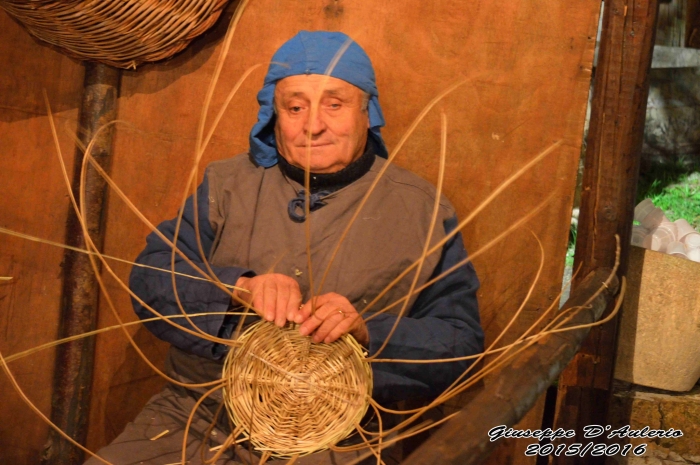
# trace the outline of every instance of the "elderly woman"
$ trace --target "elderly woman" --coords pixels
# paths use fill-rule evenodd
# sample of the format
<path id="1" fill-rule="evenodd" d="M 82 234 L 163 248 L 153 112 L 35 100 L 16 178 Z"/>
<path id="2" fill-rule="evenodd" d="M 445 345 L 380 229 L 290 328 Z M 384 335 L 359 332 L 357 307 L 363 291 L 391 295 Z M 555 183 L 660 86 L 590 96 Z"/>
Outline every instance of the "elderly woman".
<path id="1" fill-rule="evenodd" d="M 415 273 L 409 273 L 380 297 L 380 293 L 411 264 L 421 257 L 430 228 L 436 192 L 432 185 L 408 171 L 386 163 L 387 152 L 379 129 L 384 125 L 372 64 L 363 49 L 342 33 L 300 31 L 274 54 L 259 97 L 259 119 L 250 132 L 250 152 L 210 164 L 195 199 L 187 200 L 176 245 L 193 262 L 204 268 L 195 232 L 198 226 L 203 252 L 220 281 L 248 291 L 236 291 L 234 299 L 209 282 L 177 277 L 178 298 L 187 313 L 214 313 L 192 321 L 211 336 L 230 338 L 240 318 L 230 312 L 243 302 L 251 304 L 258 316 L 280 326 L 293 322 L 316 343 L 330 343 L 348 332 L 373 355 L 383 346 L 380 358 L 439 359 L 472 355 L 484 350 L 476 297 L 479 282 L 471 265 L 463 265 L 409 298 L 408 310 L 387 340 L 397 320 L 401 303 L 365 322 L 365 317 L 407 296 Z M 204 390 L 168 384 L 113 443 L 98 453 L 113 464 L 179 463 L 186 420 Z M 428 399 L 441 393 L 468 367 L 468 361 L 428 364 L 379 363 L 373 366 L 373 398 L 383 404 L 406 399 Z M 166 367 L 169 375 L 184 383 L 204 383 L 220 377 L 227 346 L 207 341 L 163 321 L 144 323 L 156 336 L 172 344 Z M 198 407 L 187 439 L 189 463 L 199 463 L 201 443 L 222 444 L 231 429 L 218 408 L 221 395 L 217 393 Z M 180 314 L 170 274 L 134 267 L 131 278 L 131 289 L 147 304 L 166 316 Z M 417 280 L 417 289 L 467 257 L 459 232 L 425 260 Z M 172 250 L 153 233 L 137 262 L 169 270 Z M 442 197 L 431 243 L 436 243 L 457 227 L 454 207 Z M 311 221 L 310 247 L 315 287 L 330 263 L 323 289 L 316 288 L 312 313 L 306 239 L 306 222 Z M 331 263 L 333 252 L 363 197 L 376 182 L 372 193 Z M 246 451 L 236 446 L 225 453 L 217 463 L 236 463 L 245 460 Z M 333 463 L 341 459 L 330 452 L 304 458 L 304 463 Z M 160 223 L 159 231 L 174 238 L 176 220 Z M 191 266 L 176 255 L 176 271 L 194 275 Z M 135 312 L 144 319 L 154 316 L 136 301 Z M 310 170 L 310 193 L 305 194 L 305 168 Z M 167 434 L 154 442 L 149 439 L 167 430 Z M 367 313 L 358 314 L 376 300 Z M 311 204 L 306 218 L 306 197 Z M 190 324 L 178 319 L 180 325 L 191 328 Z"/>

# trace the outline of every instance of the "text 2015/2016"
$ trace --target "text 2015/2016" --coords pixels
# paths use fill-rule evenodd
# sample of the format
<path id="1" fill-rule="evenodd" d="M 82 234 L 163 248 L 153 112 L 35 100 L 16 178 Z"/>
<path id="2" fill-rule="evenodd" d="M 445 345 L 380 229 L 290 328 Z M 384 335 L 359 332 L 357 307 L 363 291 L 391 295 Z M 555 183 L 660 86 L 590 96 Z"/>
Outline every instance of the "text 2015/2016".
<path id="1" fill-rule="evenodd" d="M 631 451 L 633 455 L 640 456 L 646 452 L 647 443 L 637 445 L 627 444 L 623 446 L 619 444 L 610 444 L 590 442 L 584 446 L 580 443 L 554 445 L 550 443 L 545 444 L 535 443 L 528 445 L 525 452 L 525 456 L 533 456 L 538 455 L 542 456 L 553 455 L 558 456 L 563 453 L 566 456 L 578 456 L 582 457 L 589 453 L 592 456 L 607 456 L 620 455 L 625 456 Z"/>

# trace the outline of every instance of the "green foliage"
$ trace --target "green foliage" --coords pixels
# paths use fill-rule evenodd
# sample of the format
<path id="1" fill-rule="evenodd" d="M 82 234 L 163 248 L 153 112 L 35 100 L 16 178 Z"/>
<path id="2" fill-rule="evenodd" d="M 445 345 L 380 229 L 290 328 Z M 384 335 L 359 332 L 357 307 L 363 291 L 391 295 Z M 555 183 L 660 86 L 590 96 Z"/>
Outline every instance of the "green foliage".
<path id="1" fill-rule="evenodd" d="M 574 262 L 575 246 L 575 239 L 574 241 L 569 243 L 566 254 L 565 263 L 566 267 L 573 267 Z"/>
<path id="2" fill-rule="evenodd" d="M 570 230 L 569 240 L 568 244 L 565 261 L 566 266 L 571 267 L 573 266 L 575 249 L 577 234 L 577 223 L 571 223 Z"/>
<path id="3" fill-rule="evenodd" d="M 667 217 L 672 221 L 682 218 L 686 219 L 695 229 L 700 229 L 700 165 L 696 164 L 690 166 L 679 164 L 656 165 L 652 170 L 640 176 L 637 193 L 637 203 L 646 198 L 650 198 L 656 206 L 664 210 Z"/>

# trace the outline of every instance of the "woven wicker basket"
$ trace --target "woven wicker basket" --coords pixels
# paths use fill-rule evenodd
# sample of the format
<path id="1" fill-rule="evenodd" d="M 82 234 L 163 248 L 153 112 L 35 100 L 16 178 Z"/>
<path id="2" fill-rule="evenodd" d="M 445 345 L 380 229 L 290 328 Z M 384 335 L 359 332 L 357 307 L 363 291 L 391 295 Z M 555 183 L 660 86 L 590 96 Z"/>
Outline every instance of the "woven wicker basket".
<path id="1" fill-rule="evenodd" d="M 215 23 L 228 0 L 38 0 L 24 1 L 0 0 L 0 6 L 21 23 L 33 36 L 58 48 L 68 55 L 84 60 L 96 61 L 122 68 L 135 68 L 139 63 L 162 60 L 169 57 L 186 47 L 191 40 L 205 31 Z"/>
<path id="2" fill-rule="evenodd" d="M 290 458 L 295 455 L 304 455 L 328 448 L 348 436 L 360 422 L 368 407 L 372 391 L 372 375 L 369 363 L 365 361 L 362 347 L 348 334 L 331 344 L 316 344 L 308 337 L 303 337 L 295 327 L 278 328 L 272 323 L 262 321 L 251 326 L 239 339 L 243 346 L 231 351 L 225 360 L 223 372 L 225 404 L 233 423 L 243 428 L 256 450 L 269 453 L 273 456 Z"/>

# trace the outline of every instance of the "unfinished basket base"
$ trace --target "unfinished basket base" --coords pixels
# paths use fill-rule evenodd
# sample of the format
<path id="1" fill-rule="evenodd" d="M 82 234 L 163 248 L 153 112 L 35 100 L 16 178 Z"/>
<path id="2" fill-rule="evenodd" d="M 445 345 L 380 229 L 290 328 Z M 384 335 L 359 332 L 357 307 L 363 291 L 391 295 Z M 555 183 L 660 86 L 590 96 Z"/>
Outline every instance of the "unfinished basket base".
<path id="1" fill-rule="evenodd" d="M 256 450 L 280 457 L 303 455 L 326 449 L 348 436 L 357 426 L 367 410 L 372 391 L 372 378 L 370 366 L 365 360 L 362 347 L 350 336 L 346 335 L 332 344 L 313 343 L 310 337 L 301 336 L 296 325 L 280 328 L 269 322 L 262 321 L 251 326 L 238 340 L 244 344 L 239 348 L 231 351 L 226 358 L 222 375 L 225 381 L 224 398 L 231 420 L 246 432 Z"/>

